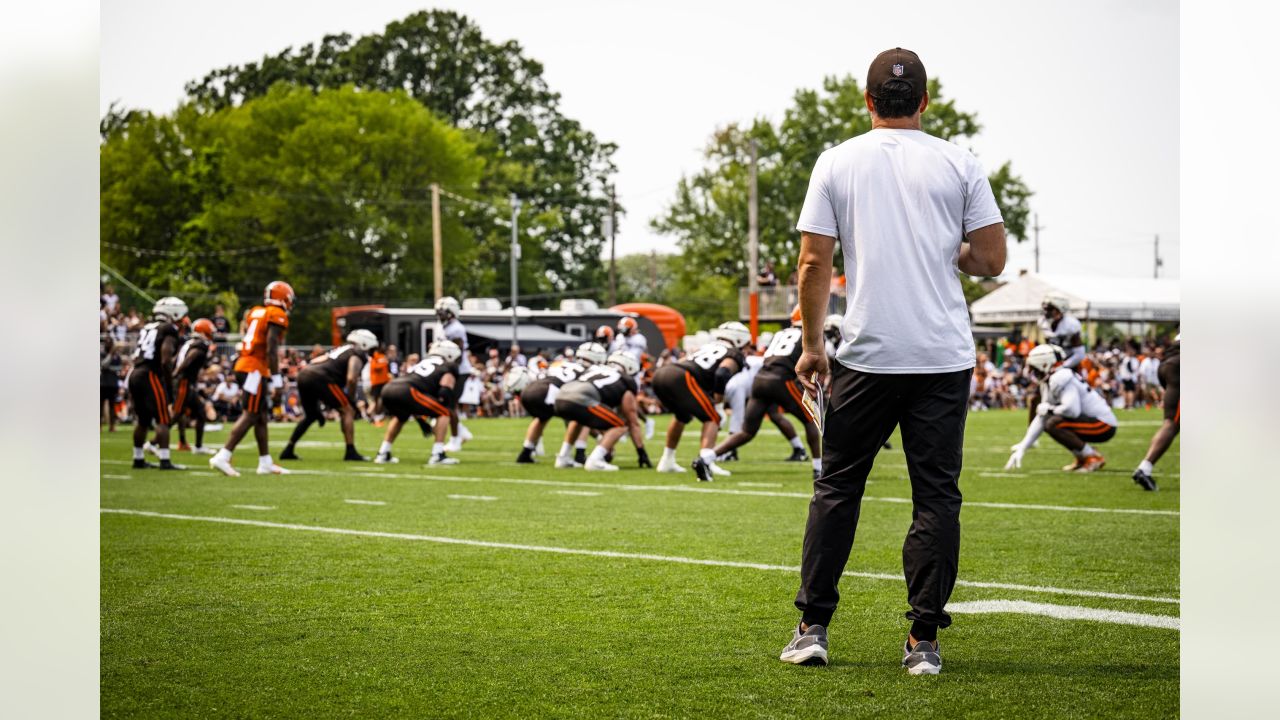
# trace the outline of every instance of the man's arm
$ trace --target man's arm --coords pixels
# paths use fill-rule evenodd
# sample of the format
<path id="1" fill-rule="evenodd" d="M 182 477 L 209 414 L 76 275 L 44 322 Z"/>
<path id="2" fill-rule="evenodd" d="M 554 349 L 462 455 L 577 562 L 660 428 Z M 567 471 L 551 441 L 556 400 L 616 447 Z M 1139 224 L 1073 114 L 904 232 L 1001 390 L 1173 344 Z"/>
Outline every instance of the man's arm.
<path id="1" fill-rule="evenodd" d="M 348 363 L 346 386 L 346 392 L 349 398 L 354 398 L 356 394 L 356 389 L 359 382 L 364 363 L 359 356 L 353 353 Z"/>
<path id="2" fill-rule="evenodd" d="M 641 422 L 639 421 L 635 394 L 631 392 L 625 392 L 621 402 L 622 414 L 628 425 L 630 436 L 635 447 L 641 452 L 644 448 L 644 435 Z"/>
<path id="3" fill-rule="evenodd" d="M 172 372 L 174 362 L 175 350 L 177 343 L 176 337 L 171 336 L 167 336 L 162 343 L 160 351 L 161 367 Z"/>
<path id="4" fill-rule="evenodd" d="M 173 375 L 176 378 L 180 377 L 188 367 L 197 361 L 197 356 L 201 356 L 202 360 L 203 353 L 198 350 L 193 346 L 178 367 L 174 368 Z"/>
<path id="5" fill-rule="evenodd" d="M 1007 253 L 1005 227 L 1003 223 L 993 223 L 966 234 L 967 243 L 962 243 L 958 266 L 961 271 L 969 275 L 987 277 L 997 276 L 1004 271 Z"/>
<path id="6" fill-rule="evenodd" d="M 830 372 L 826 354 L 823 328 L 830 292 L 831 271 L 836 238 L 829 236 L 806 232 L 802 232 L 798 267 L 799 299 L 802 321 L 802 354 L 796 365 L 796 371 L 800 381 L 810 392 L 817 393 L 820 386 L 824 385 Z M 816 382 L 810 379 L 813 373 L 817 373 Z"/>

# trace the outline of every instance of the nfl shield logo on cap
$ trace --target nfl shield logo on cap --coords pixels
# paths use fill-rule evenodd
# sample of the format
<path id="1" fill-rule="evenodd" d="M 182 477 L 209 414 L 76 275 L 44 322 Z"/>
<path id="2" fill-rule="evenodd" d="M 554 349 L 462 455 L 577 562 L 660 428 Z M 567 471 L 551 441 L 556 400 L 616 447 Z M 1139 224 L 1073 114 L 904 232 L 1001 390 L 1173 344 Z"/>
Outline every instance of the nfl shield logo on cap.
<path id="1" fill-rule="evenodd" d="M 892 67 L 892 72 L 895 77 L 901 77 L 904 73 L 904 66 L 901 64 L 894 64 Z"/>

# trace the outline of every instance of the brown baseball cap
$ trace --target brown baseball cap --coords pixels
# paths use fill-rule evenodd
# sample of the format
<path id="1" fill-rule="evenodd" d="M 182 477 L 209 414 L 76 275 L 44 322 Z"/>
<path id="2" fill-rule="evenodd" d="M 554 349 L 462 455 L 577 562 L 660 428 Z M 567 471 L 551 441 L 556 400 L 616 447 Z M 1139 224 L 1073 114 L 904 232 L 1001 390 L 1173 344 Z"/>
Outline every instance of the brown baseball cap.
<path id="1" fill-rule="evenodd" d="M 923 93 L 927 87 L 927 76 L 924 66 L 915 52 L 901 48 L 894 48 L 880 53 L 871 63 L 867 77 L 867 89 L 871 96 L 878 99 L 884 83 L 891 80 L 898 80 L 907 82 L 915 93 Z"/>

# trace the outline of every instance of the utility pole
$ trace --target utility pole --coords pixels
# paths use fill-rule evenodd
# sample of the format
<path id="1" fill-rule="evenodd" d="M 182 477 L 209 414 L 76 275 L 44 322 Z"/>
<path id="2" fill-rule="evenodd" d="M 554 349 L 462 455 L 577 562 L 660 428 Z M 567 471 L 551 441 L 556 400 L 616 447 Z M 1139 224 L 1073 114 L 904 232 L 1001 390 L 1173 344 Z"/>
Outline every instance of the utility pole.
<path id="1" fill-rule="evenodd" d="M 512 345 L 518 344 L 518 332 L 517 309 L 518 285 L 517 264 L 520 257 L 520 246 L 518 240 L 518 213 L 521 206 L 521 200 L 512 192 L 510 196 L 511 210 L 511 234 L 510 261 L 511 293 L 511 313 Z"/>
<path id="2" fill-rule="evenodd" d="M 440 187 L 438 183 L 431 183 L 433 255 L 433 267 L 434 297 L 435 301 L 439 301 L 443 295 L 442 241 L 441 234 L 440 199 Z"/>
<path id="3" fill-rule="evenodd" d="M 750 169 L 748 219 L 749 269 L 749 300 L 750 330 L 753 342 L 758 337 L 759 315 L 758 250 L 757 161 L 758 148 L 756 139 L 752 138 L 750 144 Z"/>
<path id="4" fill-rule="evenodd" d="M 1160 269 L 1163 264 L 1159 251 L 1159 236 L 1157 233 L 1154 238 L 1154 265 L 1153 278 L 1158 279 Z"/>
<path id="5" fill-rule="evenodd" d="M 1040 254 L 1039 233 L 1042 228 L 1039 224 L 1038 219 L 1038 213 L 1033 215 L 1034 251 L 1034 265 L 1036 274 L 1040 272 Z"/>
<path id="6" fill-rule="evenodd" d="M 609 210 L 604 223 L 606 233 L 609 239 L 610 247 L 609 286 L 609 301 L 611 306 L 617 305 L 616 284 L 616 263 L 615 240 L 615 201 L 614 188 L 609 186 Z"/>

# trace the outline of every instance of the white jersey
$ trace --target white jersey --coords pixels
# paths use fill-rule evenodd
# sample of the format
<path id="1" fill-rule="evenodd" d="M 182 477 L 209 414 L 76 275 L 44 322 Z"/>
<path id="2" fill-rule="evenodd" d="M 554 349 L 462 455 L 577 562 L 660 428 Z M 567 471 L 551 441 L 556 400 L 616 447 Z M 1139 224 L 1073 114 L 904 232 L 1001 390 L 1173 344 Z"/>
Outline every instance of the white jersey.
<path id="1" fill-rule="evenodd" d="M 1082 326 L 1078 319 L 1071 315 L 1065 315 L 1054 325 L 1052 321 L 1042 316 L 1038 321 L 1038 325 L 1044 335 L 1046 343 L 1056 345 L 1064 349 L 1067 353 L 1067 358 L 1063 366 L 1070 368 L 1076 368 L 1085 357 L 1085 349 L 1083 344 L 1072 346 L 1073 338 L 1082 334 Z"/>
<path id="2" fill-rule="evenodd" d="M 470 363 L 467 342 L 467 334 L 464 325 L 455 317 L 446 324 L 437 323 L 433 336 L 437 339 L 444 338 L 452 341 L 460 347 L 462 352 L 458 364 L 460 374 L 466 375 L 473 373 L 473 368 Z"/>
<path id="3" fill-rule="evenodd" d="M 1053 412 L 1066 418 L 1091 417 L 1114 427 L 1118 424 L 1116 417 L 1104 398 L 1090 387 L 1070 368 L 1061 367 L 1050 376 L 1047 382 L 1041 384 L 1041 393 L 1042 401 L 1051 403 L 1054 407 Z"/>

